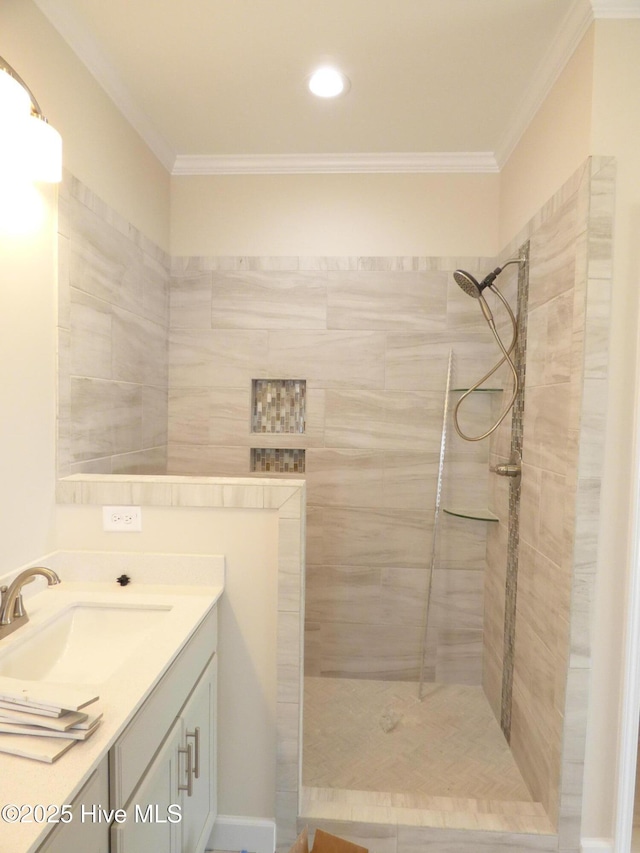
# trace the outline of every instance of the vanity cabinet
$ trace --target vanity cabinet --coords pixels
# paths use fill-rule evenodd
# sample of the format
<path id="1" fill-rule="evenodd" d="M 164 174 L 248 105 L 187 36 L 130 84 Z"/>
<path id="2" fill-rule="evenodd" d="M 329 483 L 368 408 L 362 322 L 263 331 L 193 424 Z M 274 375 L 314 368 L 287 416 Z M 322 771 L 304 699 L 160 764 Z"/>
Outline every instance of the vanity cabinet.
<path id="1" fill-rule="evenodd" d="M 217 658 L 213 656 L 176 721 L 167 734 L 159 751 L 149 768 L 145 772 L 125 808 L 127 819 L 123 824 L 113 823 L 111 833 L 111 853 L 146 853 L 152 849 L 155 853 L 203 853 L 215 819 L 215 713 Z"/>
<path id="2" fill-rule="evenodd" d="M 60 823 L 38 849 L 38 853 L 69 853 L 69 851 L 83 851 L 83 853 L 109 853 L 109 823 L 91 819 L 91 810 L 103 808 L 108 801 L 108 762 L 106 756 L 72 802 L 72 820 L 68 823 Z"/>
<path id="3" fill-rule="evenodd" d="M 111 830 L 111 853 L 204 853 L 216 816 L 216 707 L 217 655 L 213 653 L 217 631 L 216 612 L 212 611 L 192 639 L 118 740 L 110 754 L 111 808 L 123 808 L 128 819 L 122 823 L 113 822 Z"/>

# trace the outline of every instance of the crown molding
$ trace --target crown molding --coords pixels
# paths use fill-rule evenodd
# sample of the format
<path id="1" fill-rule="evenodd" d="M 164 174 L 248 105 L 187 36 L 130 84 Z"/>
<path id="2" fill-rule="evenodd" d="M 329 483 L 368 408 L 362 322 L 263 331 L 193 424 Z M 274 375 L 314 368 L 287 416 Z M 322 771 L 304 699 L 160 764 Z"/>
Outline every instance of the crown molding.
<path id="1" fill-rule="evenodd" d="M 579 44 L 594 19 L 593 11 L 588 0 L 574 0 L 547 51 L 531 78 L 531 82 L 523 99 L 515 112 L 511 123 L 503 137 L 496 147 L 495 156 L 499 169 L 502 169 Z"/>
<path id="2" fill-rule="evenodd" d="M 378 153 L 327 154 L 237 155 L 206 156 L 178 155 L 172 171 L 172 175 L 293 174 L 385 173 L 497 173 L 499 168 L 492 152 L 443 152 L 439 153 Z"/>
<path id="3" fill-rule="evenodd" d="M 36 5 L 84 64 L 92 75 L 113 101 L 118 109 L 137 132 L 166 169 L 170 172 L 175 160 L 175 152 L 140 107 L 119 75 L 90 34 L 64 7 L 60 0 L 35 0 Z"/>
<path id="4" fill-rule="evenodd" d="M 594 18 L 597 19 L 629 19 L 640 18 L 640 0 L 591 0 Z"/>

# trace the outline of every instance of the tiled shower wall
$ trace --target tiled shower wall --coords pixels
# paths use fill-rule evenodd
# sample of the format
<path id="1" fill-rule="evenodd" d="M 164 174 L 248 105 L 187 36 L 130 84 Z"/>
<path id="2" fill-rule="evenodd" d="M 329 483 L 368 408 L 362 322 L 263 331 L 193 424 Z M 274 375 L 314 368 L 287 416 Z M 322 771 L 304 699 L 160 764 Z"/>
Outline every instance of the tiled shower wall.
<path id="1" fill-rule="evenodd" d="M 615 165 L 607 158 L 593 158 L 545 207 L 511 248 L 508 257 L 516 253 L 520 242 L 530 238 L 530 254 L 524 423 L 511 718 L 511 748 L 535 800 L 542 802 L 553 821 L 560 815 L 560 849 L 575 849 L 579 824 L 590 653 L 589 614 L 595 574 L 597 524 L 606 402 L 609 305 L 611 289 L 612 223 Z M 484 667 L 483 684 L 498 720 L 505 711 L 501 707 L 504 630 L 505 568 L 507 564 L 509 483 L 506 478 L 492 477 L 490 506 L 501 518 L 489 531 L 485 597 Z M 491 465 L 508 460 L 511 426 L 505 423 L 491 444 Z M 514 304 L 517 273 L 513 271 L 503 277 L 503 291 Z M 565 728 L 566 718 L 571 717 L 571 734 Z"/>
<path id="2" fill-rule="evenodd" d="M 306 674 L 416 680 L 419 672 L 424 602 L 429 574 L 438 457 L 449 347 L 455 350 L 457 384 L 479 377 L 495 351 L 476 301 L 461 293 L 450 275 L 458 264 L 478 274 L 491 267 L 491 259 L 296 259 L 190 258 L 174 260 L 171 296 L 169 399 L 169 473 L 247 476 L 251 447 L 305 448 L 308 509 L 306 564 Z M 447 682 L 481 683 L 483 573 L 485 561 L 486 522 L 444 517 L 426 656 L 426 676 Z M 306 379 L 305 433 L 251 435 L 251 384 L 253 379 Z M 486 505 L 488 447 L 452 442 L 445 479 L 450 490 L 461 485 L 467 502 Z M 478 404 L 474 400 L 469 417 L 473 420 Z"/>
<path id="3" fill-rule="evenodd" d="M 83 472 L 98 473 L 159 473 L 166 469 L 169 293 L 169 257 L 110 209 L 73 177 L 66 173 L 59 195 L 59 386 L 58 465 L 61 475 Z"/>

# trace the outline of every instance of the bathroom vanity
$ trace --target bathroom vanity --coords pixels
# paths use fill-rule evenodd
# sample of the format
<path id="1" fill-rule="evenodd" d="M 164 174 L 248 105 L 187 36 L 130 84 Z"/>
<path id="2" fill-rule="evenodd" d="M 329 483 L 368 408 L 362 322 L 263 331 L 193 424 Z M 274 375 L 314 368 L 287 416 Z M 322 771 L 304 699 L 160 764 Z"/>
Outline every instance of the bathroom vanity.
<path id="1" fill-rule="evenodd" d="M 54 628 L 71 613 L 90 612 L 97 635 L 107 623 L 106 613 L 129 614 L 134 625 L 139 618 L 144 626 L 119 647 L 117 637 L 108 637 L 102 661 L 99 646 L 90 670 L 81 672 L 79 651 L 60 651 L 56 665 L 78 673 L 77 680 L 99 691 L 103 722 L 87 741 L 78 743 L 51 765 L 0 753 L 0 806 L 17 805 L 19 812 L 3 811 L 5 819 L 0 819 L 0 849 L 20 853 L 61 853 L 79 849 L 86 853 L 201 853 L 206 847 L 216 816 L 216 746 L 217 602 L 223 590 L 223 582 L 210 586 L 175 586 L 140 584 L 120 588 L 112 583 L 65 583 L 63 568 L 59 571 L 64 583 L 32 597 L 27 603 L 31 621 L 0 644 L 0 675 L 35 679 L 45 645 L 55 649 Z M 147 612 L 154 614 L 148 623 L 143 623 Z"/>

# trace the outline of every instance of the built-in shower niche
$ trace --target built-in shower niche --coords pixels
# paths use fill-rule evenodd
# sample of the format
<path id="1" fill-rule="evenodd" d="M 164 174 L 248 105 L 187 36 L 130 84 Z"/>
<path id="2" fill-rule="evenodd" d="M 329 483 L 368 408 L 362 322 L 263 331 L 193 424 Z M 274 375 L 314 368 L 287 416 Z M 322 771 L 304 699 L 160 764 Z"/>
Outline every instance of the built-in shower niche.
<path id="1" fill-rule="evenodd" d="M 306 423 L 306 381 L 298 379 L 253 379 L 252 383 L 251 434 L 272 435 L 304 435 Z M 301 448 L 252 447 L 250 453 L 250 471 L 254 473 L 290 475 L 298 475 L 305 471 L 305 450 Z"/>
<path id="2" fill-rule="evenodd" d="M 289 379 L 253 379 L 252 384 L 252 433 L 278 433 L 301 434 L 305 432 L 306 405 L 306 381 Z"/>
<path id="3" fill-rule="evenodd" d="M 250 471 L 255 473 L 276 474 L 299 474 L 305 472 L 305 449 L 251 448 L 250 459 Z"/>

